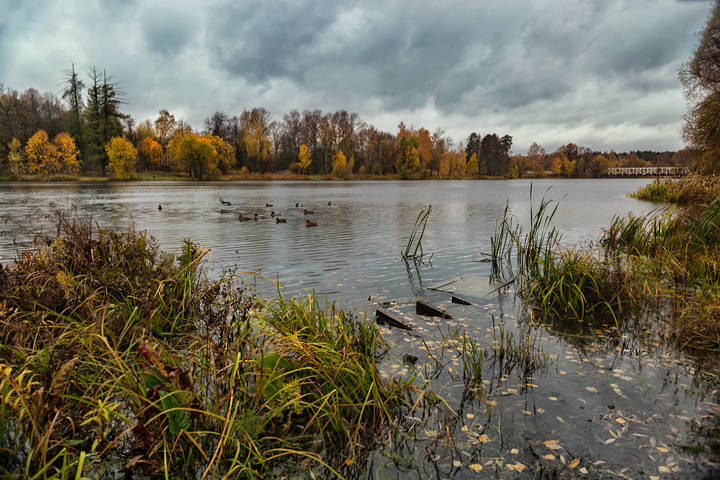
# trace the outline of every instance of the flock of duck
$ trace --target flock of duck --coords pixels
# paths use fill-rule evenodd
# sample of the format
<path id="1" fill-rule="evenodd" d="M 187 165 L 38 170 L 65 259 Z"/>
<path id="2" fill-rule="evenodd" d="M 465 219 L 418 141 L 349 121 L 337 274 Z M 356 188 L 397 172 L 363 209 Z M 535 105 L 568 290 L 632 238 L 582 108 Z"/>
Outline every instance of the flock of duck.
<path id="1" fill-rule="evenodd" d="M 261 214 L 255 212 L 253 217 L 247 217 L 240 213 L 237 219 L 241 222 L 262 220 L 268 218 L 267 213 Z M 275 210 L 271 210 L 269 216 L 270 218 L 274 218 L 277 223 L 287 223 L 287 219 L 282 216 L 280 212 L 276 212 Z M 304 215 L 312 215 L 314 214 L 313 210 L 305 208 L 305 206 L 299 202 L 296 201 L 295 208 L 302 209 Z M 318 223 L 308 218 L 305 218 L 305 227 L 313 227 L 318 226 Z M 220 197 L 220 202 L 223 207 L 228 206 L 232 206 L 231 202 L 224 200 Z M 220 214 L 226 214 L 233 213 L 231 209 L 220 208 Z M 273 208 L 273 204 L 269 203 L 265 203 L 265 209 Z M 332 206 L 332 202 L 328 201 L 328 206 Z"/>

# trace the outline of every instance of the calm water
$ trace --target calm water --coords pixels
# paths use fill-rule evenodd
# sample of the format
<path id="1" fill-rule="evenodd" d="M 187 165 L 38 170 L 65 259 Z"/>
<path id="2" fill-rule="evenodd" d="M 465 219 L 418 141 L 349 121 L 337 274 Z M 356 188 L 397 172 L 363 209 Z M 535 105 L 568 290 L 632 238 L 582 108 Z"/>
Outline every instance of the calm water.
<path id="1" fill-rule="evenodd" d="M 514 212 L 523 220 L 529 213 L 530 181 L 508 181 L 380 182 L 158 183 L 60 184 L 0 184 L 0 261 L 10 260 L 18 249 L 29 245 L 29 230 L 49 229 L 43 217 L 52 211 L 53 205 L 66 208 L 77 204 L 101 225 L 126 226 L 133 222 L 139 230 L 145 229 L 167 249 L 175 249 L 187 238 L 212 249 L 213 269 L 229 267 L 242 271 L 255 271 L 284 283 L 290 293 L 312 289 L 329 295 L 336 300 L 353 303 L 385 289 L 395 296 L 411 295 L 405 264 L 398 260 L 418 212 L 428 204 L 434 207 L 423 243 L 426 252 L 434 252 L 431 269 L 423 270 L 422 282 L 431 284 L 457 274 L 487 273 L 487 266 L 473 261 L 489 250 L 489 237 L 508 199 Z M 533 182 L 534 197 L 561 200 L 556 222 L 569 243 L 596 239 L 614 214 L 650 211 L 651 205 L 628 198 L 627 193 L 646 181 L 632 180 L 546 180 Z M 238 222 L 238 214 L 253 218 L 255 213 L 268 217 L 257 221 Z M 280 212 L 288 223 L 278 224 L 270 215 L 272 211 Z M 273 286 L 259 280 L 260 293 L 272 293 Z M 304 218 L 312 218 L 319 226 L 306 228 Z M 314 212 L 306 217 L 297 203 Z M 220 199 L 231 202 L 232 206 L 221 206 Z M 220 215 L 221 208 L 233 211 Z"/>
<path id="2" fill-rule="evenodd" d="M 447 401 L 448 409 L 408 421 L 418 421 L 416 436 L 408 443 L 396 446 L 390 454 L 373 454 L 367 471 L 371 476 L 461 478 L 573 478 L 577 476 L 588 478 L 702 478 L 712 471 L 702 457 L 688 454 L 682 447 L 693 442 L 690 424 L 716 406 L 696 392 L 692 362 L 664 349 L 656 342 L 627 335 L 618 340 L 600 336 L 577 336 L 551 328 L 529 329 L 517 320 L 519 305 L 512 293 L 490 293 L 488 264 L 478 262 L 489 249 L 489 237 L 508 200 L 514 213 L 521 219 L 529 218 L 530 181 L 513 181 L 193 183 L 0 184 L 0 261 L 8 262 L 17 250 L 29 246 L 32 233 L 50 229 L 45 216 L 55 207 L 77 206 L 102 225 L 126 226 L 132 223 L 153 235 L 165 249 L 176 249 L 186 237 L 212 250 L 212 273 L 228 268 L 279 279 L 288 295 L 315 291 L 359 312 L 372 312 L 380 302 L 404 316 L 416 329 L 413 334 L 382 327 L 391 350 L 381 367 L 384 376 L 402 378 L 416 373 L 416 384 L 426 384 Z M 554 221 L 568 246 L 595 241 L 615 214 L 646 213 L 654 207 L 626 196 L 648 180 L 533 180 L 534 203 L 544 196 L 561 202 Z M 528 331 L 546 356 L 546 366 L 529 379 L 488 359 L 484 369 L 482 385 L 469 392 L 462 383 L 462 368 L 452 338 L 463 330 L 488 352 L 500 325 L 517 337 Z M 434 252 L 430 264 L 408 265 L 399 258 L 417 213 L 428 204 L 434 207 L 423 243 L 426 252 Z M 429 290 L 427 286 L 461 275 L 466 279 L 454 287 L 474 301 L 471 307 L 452 306 L 449 293 Z M 420 294 L 452 312 L 453 320 L 440 320 L 414 315 L 414 301 Z M 261 295 L 272 295 L 276 287 L 259 276 L 247 276 Z M 417 356 L 417 367 L 402 364 L 405 354 Z M 256 212 L 263 220 L 238 222 L 238 215 L 253 217 Z M 269 215 L 278 211 L 288 222 L 279 224 Z M 413 467 L 402 467 L 401 456 L 414 460 Z M 318 227 L 305 227 L 306 217 L 318 223 Z M 443 431 L 453 432 L 451 443 L 443 437 Z M 541 473 L 530 470 L 540 464 Z"/>

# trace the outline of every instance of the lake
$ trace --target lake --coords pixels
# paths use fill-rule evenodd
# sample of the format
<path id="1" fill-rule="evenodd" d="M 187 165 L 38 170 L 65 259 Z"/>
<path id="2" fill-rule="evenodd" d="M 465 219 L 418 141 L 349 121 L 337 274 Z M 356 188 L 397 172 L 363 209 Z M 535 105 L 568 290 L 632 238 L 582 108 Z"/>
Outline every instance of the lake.
<path id="1" fill-rule="evenodd" d="M 651 476 L 700 479 L 715 472 L 702 455 L 691 455 L 686 448 L 696 441 L 692 425 L 717 406 L 704 394 L 695 364 L 653 339 L 627 332 L 613 339 L 600 332 L 582 335 L 547 326 L 530 326 L 523 320 L 521 305 L 511 290 L 492 291 L 489 264 L 480 261 L 490 248 L 489 238 L 508 201 L 512 212 L 522 221 L 527 221 L 531 206 L 544 197 L 559 202 L 555 223 L 568 246 L 596 241 L 614 215 L 644 214 L 657 206 L 627 197 L 649 179 L 374 182 L 189 182 L 0 184 L 0 262 L 7 263 L 40 232 L 52 232 L 50 216 L 54 208 L 76 207 L 103 226 L 135 227 L 154 236 L 165 249 L 174 250 L 187 238 L 211 250 L 210 275 L 229 270 L 254 273 L 245 277 L 261 297 L 275 296 L 277 279 L 285 296 L 314 292 L 364 315 L 381 305 L 404 317 L 415 328 L 411 333 L 382 326 L 390 350 L 379 368 L 387 378 L 409 378 L 445 399 L 442 408 L 406 419 L 414 431 L 412 438 L 369 457 L 368 476 L 462 478 L 526 478 L 644 478 Z M 512 335 L 516 343 L 527 339 L 539 361 L 530 377 L 489 354 L 501 335 Z M 464 381 L 456 341 L 463 332 L 484 350 L 483 382 L 469 389 Z M 419 210 L 432 204 L 432 212 L 423 241 L 424 252 L 434 254 L 425 263 L 403 262 L 401 255 Z M 454 315 L 450 320 L 415 315 L 415 300 L 421 295 Z M 450 304 L 450 292 L 427 288 L 460 276 L 464 279 L 449 287 L 473 301 L 469 307 Z M 275 212 L 288 221 L 276 223 Z M 240 222 L 238 216 L 253 218 L 259 219 Z M 308 218 L 318 226 L 305 226 Z"/>

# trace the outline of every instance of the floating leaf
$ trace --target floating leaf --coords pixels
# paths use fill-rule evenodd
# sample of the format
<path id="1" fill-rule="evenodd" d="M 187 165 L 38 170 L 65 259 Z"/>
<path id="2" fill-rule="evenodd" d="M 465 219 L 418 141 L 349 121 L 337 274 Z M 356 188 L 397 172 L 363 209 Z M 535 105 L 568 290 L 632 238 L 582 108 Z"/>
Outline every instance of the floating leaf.
<path id="1" fill-rule="evenodd" d="M 558 441 L 559 440 L 549 440 L 542 443 L 549 449 L 554 450 L 558 450 L 562 448 Z"/>
<path id="2" fill-rule="evenodd" d="M 526 468 L 524 464 L 520 463 L 516 463 L 514 464 L 508 464 L 507 467 L 509 469 L 517 472 L 520 473 Z"/>
<path id="3" fill-rule="evenodd" d="M 475 463 L 476 464 L 470 464 L 469 467 L 472 470 L 476 472 L 479 472 L 483 470 L 483 466 L 479 464 Z"/>

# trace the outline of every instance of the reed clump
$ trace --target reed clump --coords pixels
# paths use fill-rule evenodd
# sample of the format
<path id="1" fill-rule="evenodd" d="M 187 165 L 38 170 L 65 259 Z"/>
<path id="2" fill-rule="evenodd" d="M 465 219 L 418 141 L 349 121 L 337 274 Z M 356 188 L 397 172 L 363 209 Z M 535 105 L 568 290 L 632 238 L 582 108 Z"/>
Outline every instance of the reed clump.
<path id="1" fill-rule="evenodd" d="M 707 175 L 696 173 L 691 174 L 677 179 L 668 179 L 652 183 L 642 187 L 632 194 L 633 197 L 644 200 L 681 204 L 695 204 L 700 203 L 709 204 L 714 200 L 720 198 L 720 175 Z"/>
<path id="2" fill-rule="evenodd" d="M 302 468 L 319 476 L 341 475 L 359 469 L 368 450 L 378 443 L 403 405 L 404 386 L 380 380 L 375 365 L 384 348 L 377 327 L 330 305 L 321 306 L 314 295 L 305 300 L 279 299 L 258 303 L 235 275 L 211 281 L 204 274 L 202 259 L 207 252 L 187 241 L 178 256 L 161 252 L 152 238 L 132 229 L 122 233 L 101 229 L 79 218 L 63 218 L 57 239 L 47 248 L 23 253 L 14 264 L 0 269 L 0 476 L 8 478 L 91 478 L 133 476 L 176 478 L 246 478 L 276 476 Z"/>
<path id="3" fill-rule="evenodd" d="M 591 321 L 595 325 L 614 325 L 618 334 L 624 322 L 659 310 L 668 321 L 670 339 L 683 349 L 713 354 L 720 350 L 720 198 L 711 199 L 708 193 L 715 180 L 703 181 L 704 199 L 710 199 L 708 204 L 698 203 L 656 211 L 640 216 L 615 217 L 595 248 L 568 248 L 560 246 L 560 236 L 551 224 L 555 209 L 548 209 L 548 202 L 542 201 L 539 208 L 531 213 L 530 228 L 526 233 L 507 212 L 492 240 L 493 271 L 512 271 L 520 295 L 528 304 L 534 316 L 566 331 L 572 323 Z M 690 182 L 696 187 L 698 181 L 690 178 Z"/>

